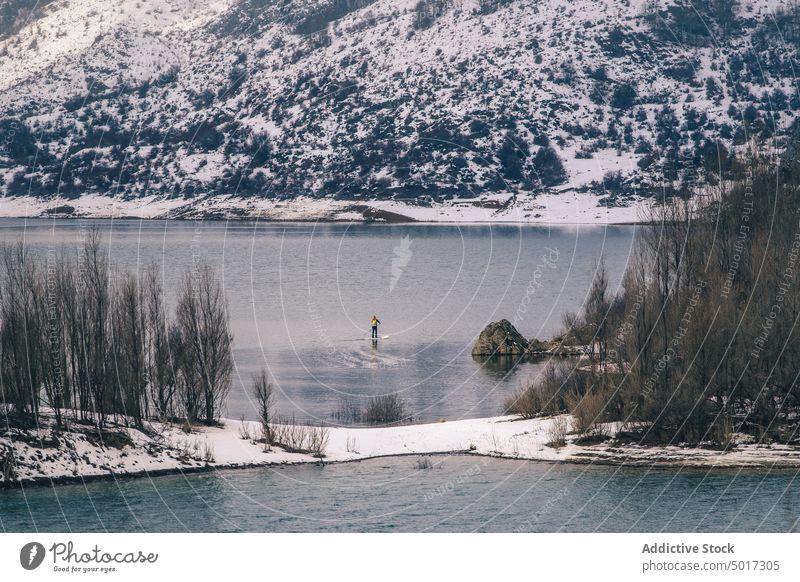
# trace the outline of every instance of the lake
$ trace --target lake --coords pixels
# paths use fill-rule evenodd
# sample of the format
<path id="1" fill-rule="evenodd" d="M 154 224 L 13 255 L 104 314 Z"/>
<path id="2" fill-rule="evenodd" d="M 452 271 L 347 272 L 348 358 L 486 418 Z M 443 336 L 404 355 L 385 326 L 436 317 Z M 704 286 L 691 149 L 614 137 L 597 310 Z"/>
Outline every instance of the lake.
<path id="1" fill-rule="evenodd" d="M 184 270 L 203 259 L 219 270 L 229 304 L 235 343 L 236 376 L 225 414 L 231 418 L 255 417 L 247 389 L 252 373 L 266 367 L 278 391 L 278 413 L 311 422 L 333 422 L 331 415 L 346 403 L 362 405 L 369 396 L 398 393 L 416 421 L 490 416 L 502 413 L 505 398 L 542 368 L 542 362 L 478 362 L 471 357 L 471 345 L 486 324 L 506 317 L 528 338 L 548 338 L 560 330 L 563 311 L 581 309 L 598 256 L 605 256 L 612 288 L 617 286 L 627 263 L 637 228 L 633 226 L 427 225 L 420 224 L 272 223 L 208 221 L 78 220 L 0 220 L 0 240 L 22 240 L 42 253 L 51 247 L 76 247 L 82 233 L 94 226 L 102 227 L 112 264 L 122 268 L 140 269 L 155 261 L 162 269 L 166 288 L 171 297 Z M 381 319 L 381 334 L 390 336 L 376 345 L 367 340 L 372 314 Z"/>
<path id="2" fill-rule="evenodd" d="M 655 532 L 796 531 L 800 520 L 800 479 L 795 471 L 754 471 L 682 469 L 655 470 L 555 464 L 461 456 L 433 457 L 433 469 L 419 469 L 415 457 L 400 457 L 324 466 L 287 466 L 112 481 L 0 491 L 0 531 L 142 532 L 295 532 L 302 531 L 341 532 L 382 531 L 405 532 L 558 532 Z"/>
<path id="3" fill-rule="evenodd" d="M 504 399 L 543 367 L 540 361 L 487 363 L 469 355 L 476 336 L 488 322 L 507 317 L 526 337 L 547 338 L 559 331 L 563 311 L 581 309 L 597 257 L 605 256 L 613 290 L 620 282 L 636 233 L 636 227 L 570 227 L 209 222 L 36 220 L 1 220 L 0 239 L 23 239 L 36 250 L 76 245 L 82 232 L 94 225 L 102 227 L 111 259 L 117 267 L 140 268 L 154 261 L 161 267 L 171 302 L 182 271 L 200 259 L 218 268 L 228 299 L 235 342 L 236 379 L 225 411 L 229 417 L 254 416 L 247 389 L 251 374 L 265 366 L 277 387 L 279 412 L 306 420 L 332 422 L 331 414 L 346 402 L 361 404 L 371 395 L 398 393 L 417 421 L 488 416 L 502 413 Z M 385 458 L 337 465 L 270 467 L 0 491 L 0 531 L 795 531 L 798 523 L 798 479 L 795 471 L 748 471 L 656 470 L 568 465 L 454 456 L 433 458 L 433 469 L 420 469 L 414 457 Z M 379 316 L 386 341 L 364 341 L 372 314 Z"/>

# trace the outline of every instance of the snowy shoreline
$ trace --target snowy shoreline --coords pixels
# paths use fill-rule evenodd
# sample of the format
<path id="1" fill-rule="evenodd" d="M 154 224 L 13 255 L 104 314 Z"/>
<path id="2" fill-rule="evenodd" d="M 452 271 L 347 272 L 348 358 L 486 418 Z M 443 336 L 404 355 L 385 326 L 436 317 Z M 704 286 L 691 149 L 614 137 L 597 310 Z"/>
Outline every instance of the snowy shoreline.
<path id="1" fill-rule="evenodd" d="M 323 460 L 306 453 L 290 453 L 276 447 L 264 452 L 264 445 L 242 437 L 242 421 L 224 420 L 222 427 L 197 427 L 188 435 L 177 425 L 151 425 L 149 434 L 130 428 L 114 427 L 110 430 L 117 438 L 115 443 L 99 443 L 96 431 L 84 425 L 54 436 L 50 428 L 34 431 L 16 431 L 0 433 L 0 453 L 6 452 L 0 461 L 0 488 L 67 483 L 103 479 L 146 477 L 165 474 L 305 463 L 340 463 L 395 456 L 469 455 L 552 463 L 597 464 L 630 467 L 734 468 L 775 469 L 800 468 L 800 448 L 786 445 L 761 445 L 741 443 L 727 450 L 669 446 L 645 446 L 621 443 L 612 439 L 598 444 L 577 444 L 578 435 L 568 434 L 564 447 L 556 448 L 548 445 L 552 424 L 564 418 L 557 417 L 522 420 L 516 417 L 504 416 L 403 426 L 363 428 L 331 427 Z M 2 466 L 9 458 L 9 450 L 14 460 L 13 477 Z M 257 434 L 257 423 L 245 422 L 246 433 Z"/>
<path id="2" fill-rule="evenodd" d="M 638 224 L 646 221 L 649 201 L 634 198 L 627 206 L 597 206 L 598 196 L 587 192 L 565 191 L 521 195 L 496 194 L 473 198 L 462 198 L 424 205 L 392 200 L 369 200 L 361 201 L 300 197 L 290 200 L 244 199 L 228 196 L 217 196 L 191 201 L 151 196 L 129 200 L 93 194 L 88 194 L 74 200 L 62 198 L 44 199 L 28 196 L 0 198 L 0 218 L 93 218 L 256 220 L 268 222 L 354 222 L 492 224 L 559 224 L 568 225 L 591 224 L 605 225 L 620 224 Z"/>

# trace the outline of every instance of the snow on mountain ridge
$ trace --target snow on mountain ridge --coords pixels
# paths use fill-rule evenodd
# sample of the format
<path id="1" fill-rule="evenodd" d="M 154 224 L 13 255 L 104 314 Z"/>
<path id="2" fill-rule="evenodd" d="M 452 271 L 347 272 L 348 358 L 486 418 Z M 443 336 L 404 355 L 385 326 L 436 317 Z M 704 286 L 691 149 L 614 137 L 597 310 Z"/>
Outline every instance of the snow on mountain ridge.
<path id="1" fill-rule="evenodd" d="M 755 135 L 767 139 L 784 134 L 795 123 L 798 99 L 794 65 L 798 49 L 781 40 L 782 29 L 770 21 L 778 11 L 792 8 L 789 0 L 761 0 L 737 9 L 735 32 L 722 36 L 724 15 L 692 20 L 684 2 L 555 0 L 322 0 L 270 2 L 259 0 L 219 1 L 199 8 L 190 1 L 57 1 L 17 34 L 0 41 L 0 101 L 7 135 L 10 123 L 22 124 L 9 155 L 0 155 L 5 194 L 70 199 L 88 192 L 193 201 L 212 196 L 291 198 L 299 195 L 357 200 L 390 199 L 426 204 L 455 197 L 477 198 L 493 193 L 536 195 L 564 191 L 594 191 L 602 205 L 614 207 L 679 184 L 699 166 L 710 176 L 725 171 L 712 165 Z M 37 139 L 46 148 L 34 160 Z"/>

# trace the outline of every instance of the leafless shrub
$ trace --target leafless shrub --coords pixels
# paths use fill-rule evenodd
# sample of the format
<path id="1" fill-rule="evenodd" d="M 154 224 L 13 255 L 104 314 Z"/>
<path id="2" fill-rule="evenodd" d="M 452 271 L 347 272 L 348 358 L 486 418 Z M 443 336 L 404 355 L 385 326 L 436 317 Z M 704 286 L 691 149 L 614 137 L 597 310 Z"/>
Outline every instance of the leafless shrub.
<path id="1" fill-rule="evenodd" d="M 566 438 L 569 428 L 569 421 L 564 415 L 553 418 L 547 430 L 548 440 L 547 445 L 554 448 L 558 449 L 562 447 L 566 444 Z"/>
<path id="2" fill-rule="evenodd" d="M 558 414 L 565 409 L 565 394 L 574 387 L 573 369 L 569 362 L 551 360 L 546 365 L 540 377 L 531 381 L 527 385 L 506 399 L 505 406 L 506 412 L 510 414 L 517 414 L 525 418 L 532 418 L 537 416 Z"/>
<path id="3" fill-rule="evenodd" d="M 389 395 L 375 396 L 370 398 L 363 415 L 364 422 L 372 424 L 396 424 L 406 419 L 405 404 L 401 397 L 396 394 L 387 394 Z"/>
<path id="4" fill-rule="evenodd" d="M 208 463 L 213 463 L 215 460 L 214 445 L 206 439 L 204 442 L 202 450 L 202 460 Z"/>
<path id="5" fill-rule="evenodd" d="M 346 438 L 346 451 L 352 453 L 357 454 L 359 453 L 356 439 L 348 434 Z"/>
<path id="6" fill-rule="evenodd" d="M 570 394 L 567 398 L 568 407 L 572 416 L 572 427 L 574 431 L 582 435 L 586 435 L 592 433 L 597 433 L 602 425 L 602 417 L 605 404 L 605 399 L 600 395 L 593 391 L 588 391 L 582 396 L 574 394 Z"/>
<path id="7" fill-rule="evenodd" d="M 323 458 L 329 439 L 329 429 L 323 425 L 317 426 L 311 426 L 298 423 L 294 416 L 290 418 L 278 418 L 276 423 L 272 425 L 273 444 L 282 448 L 288 452 L 310 454 L 319 458 Z"/>
<path id="8" fill-rule="evenodd" d="M 361 407 L 355 403 L 347 401 L 341 401 L 337 409 L 332 412 L 331 417 L 335 422 L 345 424 L 359 424 L 363 422 L 363 412 Z"/>
<path id="9" fill-rule="evenodd" d="M 308 451 L 314 456 L 318 458 L 323 458 L 329 439 L 329 429 L 322 425 L 315 427 L 309 427 L 308 438 Z"/>
<path id="10" fill-rule="evenodd" d="M 273 427 L 273 435 L 274 443 L 288 452 L 292 452 L 303 453 L 307 452 L 308 427 L 298 424 L 294 416 L 290 418 L 280 418 Z"/>
<path id="11" fill-rule="evenodd" d="M 249 441 L 253 438 L 250 429 L 249 422 L 245 418 L 243 414 L 240 419 L 240 426 L 238 430 L 238 434 L 240 439 Z"/>
<path id="12" fill-rule="evenodd" d="M 427 470 L 433 468 L 433 464 L 431 458 L 427 456 L 416 457 L 416 470 Z"/>
<path id="13" fill-rule="evenodd" d="M 181 438 L 174 443 L 170 443 L 170 447 L 174 450 L 179 460 L 186 462 L 193 460 L 203 460 L 201 449 L 201 446 L 198 440 L 193 438 Z"/>
<path id="14" fill-rule="evenodd" d="M 495 428 L 493 424 L 491 432 L 490 437 L 492 441 L 492 452 L 497 454 L 501 453 L 498 439 Z"/>

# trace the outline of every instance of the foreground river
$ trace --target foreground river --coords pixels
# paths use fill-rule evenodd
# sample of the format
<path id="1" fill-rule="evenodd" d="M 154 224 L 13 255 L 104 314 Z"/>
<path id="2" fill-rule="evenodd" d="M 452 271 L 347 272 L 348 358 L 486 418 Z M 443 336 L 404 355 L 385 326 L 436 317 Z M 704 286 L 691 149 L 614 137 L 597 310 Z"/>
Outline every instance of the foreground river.
<path id="1" fill-rule="evenodd" d="M 245 387 L 259 367 L 267 367 L 277 387 L 279 413 L 304 420 L 332 422 L 331 414 L 346 402 L 361 406 L 370 395 L 399 393 L 416 421 L 492 416 L 501 413 L 504 399 L 541 368 L 541 362 L 511 366 L 474 361 L 469 353 L 476 337 L 487 322 L 507 318 L 527 337 L 546 338 L 559 331 L 564 310 L 579 310 L 586 295 L 596 258 L 605 255 L 613 290 L 619 284 L 638 227 L 569 227 L 458 225 L 271 224 L 247 222 L 183 222 L 124 220 L 5 220 L 0 220 L 0 241 L 23 240 L 40 254 L 51 248 L 75 248 L 91 226 L 102 227 L 112 264 L 126 268 L 141 268 L 155 261 L 162 269 L 166 289 L 172 298 L 182 273 L 200 260 L 207 260 L 220 271 L 229 303 L 235 342 L 236 374 L 225 417 L 255 416 Z M 382 320 L 381 334 L 391 336 L 376 346 L 366 340 L 370 319 L 375 314 Z"/>
<path id="2" fill-rule="evenodd" d="M 338 465 L 273 467 L 70 485 L 0 491 L 0 531 L 142 532 L 297 531 L 346 532 L 350 531 L 451 532 L 487 531 L 578 532 L 607 531 L 702 531 L 796 531 L 800 517 L 800 480 L 795 471 L 655 470 L 553 464 L 456 456 L 432 458 L 434 468 L 420 470 L 415 457 L 386 458 Z"/>

